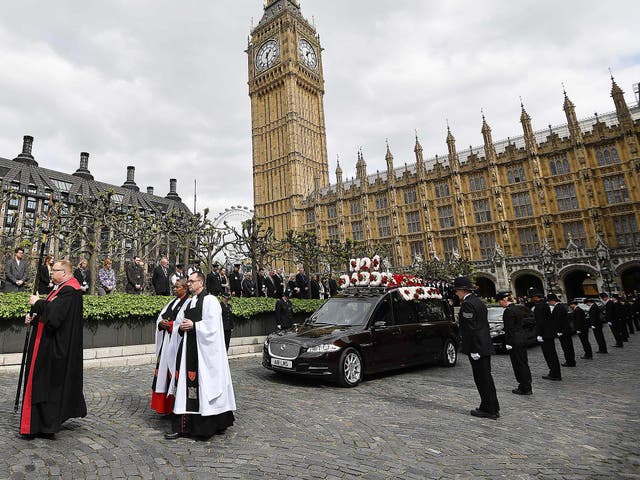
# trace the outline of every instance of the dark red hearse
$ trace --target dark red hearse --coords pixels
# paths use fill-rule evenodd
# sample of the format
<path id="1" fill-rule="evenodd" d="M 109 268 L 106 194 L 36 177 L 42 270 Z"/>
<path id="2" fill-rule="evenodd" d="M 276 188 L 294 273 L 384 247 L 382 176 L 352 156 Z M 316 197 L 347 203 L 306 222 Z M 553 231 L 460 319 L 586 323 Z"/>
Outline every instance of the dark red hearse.
<path id="1" fill-rule="evenodd" d="M 331 298 L 306 321 L 291 328 L 273 333 L 266 338 L 263 350 L 263 367 L 280 372 L 333 378 L 343 387 L 353 387 L 360 383 L 364 375 L 424 363 L 437 362 L 445 366 L 456 365 L 459 339 L 458 327 L 454 320 L 452 308 L 434 289 L 411 286 L 389 290 L 381 287 L 347 288 L 338 296 Z"/>

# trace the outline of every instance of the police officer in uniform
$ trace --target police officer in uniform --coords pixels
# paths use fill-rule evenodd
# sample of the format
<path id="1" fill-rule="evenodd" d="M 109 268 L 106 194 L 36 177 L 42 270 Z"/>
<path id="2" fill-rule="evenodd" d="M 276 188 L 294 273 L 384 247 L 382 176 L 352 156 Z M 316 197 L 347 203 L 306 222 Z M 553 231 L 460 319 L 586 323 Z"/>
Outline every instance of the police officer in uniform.
<path id="1" fill-rule="evenodd" d="M 569 311 L 567 305 L 560 302 L 558 297 L 555 294 L 551 293 L 547 295 L 547 301 L 552 311 L 553 322 L 558 329 L 558 334 L 561 348 L 562 348 L 565 360 L 562 366 L 569 367 L 576 367 L 575 354 L 572 338 L 572 331 L 569 319 Z"/>
<path id="2" fill-rule="evenodd" d="M 222 300 L 220 304 L 222 311 L 222 319 L 225 342 L 227 353 L 229 348 L 231 333 L 234 327 L 234 323 L 232 313 L 231 305 L 229 304 L 229 300 L 231 296 L 229 293 L 225 292 L 221 296 Z"/>
<path id="3" fill-rule="evenodd" d="M 585 359 L 593 359 L 592 348 L 589 339 L 590 322 L 589 322 L 583 309 L 578 306 L 578 301 L 574 299 L 569 302 L 569 306 L 572 310 L 573 319 L 573 323 L 584 350 L 584 355 L 580 358 Z"/>
<path id="4" fill-rule="evenodd" d="M 275 309 L 276 321 L 278 329 L 287 329 L 292 325 L 293 321 L 293 307 L 289 297 L 290 293 L 286 289 L 283 293 L 281 298 L 277 300 Z"/>
<path id="5" fill-rule="evenodd" d="M 483 302 L 473 294 L 474 287 L 467 277 L 457 277 L 454 281 L 453 289 L 461 302 L 461 307 L 459 313 L 459 319 L 460 331 L 462 339 L 460 352 L 468 355 L 472 369 L 475 383 L 481 398 L 481 402 L 479 408 L 470 411 L 471 416 L 494 419 L 498 419 L 500 409 L 493 378 L 491 372 L 491 356 L 494 352 L 487 315 L 487 309 Z"/>
<path id="6" fill-rule="evenodd" d="M 526 306 L 515 303 L 510 291 L 503 291 L 496 294 L 496 299 L 500 305 L 505 309 L 503 313 L 503 325 L 505 336 L 506 347 L 508 351 L 515 376 L 518 383 L 518 387 L 512 390 L 512 393 L 520 395 L 532 395 L 532 377 L 528 362 L 527 343 L 527 337 L 523 325 L 526 318 L 530 315 L 530 311 Z"/>
<path id="7" fill-rule="evenodd" d="M 534 303 L 533 308 L 536 326 L 537 340 L 541 344 L 544 357 L 549 369 L 549 373 L 541 378 L 548 380 L 561 381 L 561 369 L 559 360 L 555 346 L 555 339 L 559 331 L 553 320 L 551 310 L 544 297 L 544 292 L 533 287 L 529 292 L 529 296 Z"/>

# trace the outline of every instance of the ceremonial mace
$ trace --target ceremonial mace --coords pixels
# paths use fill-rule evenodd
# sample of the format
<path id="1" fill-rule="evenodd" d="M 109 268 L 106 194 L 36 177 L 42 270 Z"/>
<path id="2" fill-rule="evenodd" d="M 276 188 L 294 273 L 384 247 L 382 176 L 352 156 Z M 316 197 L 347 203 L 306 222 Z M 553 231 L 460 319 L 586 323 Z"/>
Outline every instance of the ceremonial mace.
<path id="1" fill-rule="evenodd" d="M 43 263 L 46 243 L 47 239 L 49 223 L 53 206 L 53 195 L 50 194 L 48 205 L 48 209 L 47 216 L 42 228 L 42 234 L 38 265 L 33 286 L 32 293 L 34 295 L 38 293 L 38 288 L 39 272 Z M 18 411 L 20 400 L 20 395 L 22 387 L 26 359 L 30 338 L 31 328 L 31 324 L 27 325 L 21 361 L 20 371 L 14 405 L 14 413 Z"/>

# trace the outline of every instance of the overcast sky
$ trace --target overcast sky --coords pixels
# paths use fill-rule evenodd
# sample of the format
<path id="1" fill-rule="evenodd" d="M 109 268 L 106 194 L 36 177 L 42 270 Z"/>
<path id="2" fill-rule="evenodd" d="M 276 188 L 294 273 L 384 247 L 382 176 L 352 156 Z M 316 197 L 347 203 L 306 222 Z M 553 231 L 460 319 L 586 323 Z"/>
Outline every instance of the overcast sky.
<path id="1" fill-rule="evenodd" d="M 158 0 L 52 1 L 23 0 L 3 3 L 0 23 L 0 156 L 13 159 L 21 150 L 23 134 L 35 136 L 33 152 L 40 166 L 71 173 L 78 168 L 80 151 L 90 151 L 89 168 L 97 180 L 120 185 L 126 180 L 126 165 L 135 165 L 138 187 L 154 186 L 156 194 L 166 195 L 170 177 L 178 178 L 178 194 L 192 208 L 194 178 L 198 178 L 198 209 L 208 206 L 215 213 L 235 204 L 252 207 L 252 166 L 246 47 L 252 20 L 256 25 L 262 14 L 263 0 Z M 536 129 L 564 123 L 562 82 L 575 105 L 579 118 L 611 111 L 609 67 L 631 106 L 636 104 L 632 85 L 640 81 L 639 1 L 635 0 L 569 0 L 557 1 L 468 0 L 301 0 L 302 12 L 309 21 L 314 21 L 324 49 L 325 105 L 330 175 L 333 182 L 337 154 L 346 178 L 355 175 L 356 149 L 362 147 L 369 171 L 384 170 L 385 139 L 389 141 L 397 165 L 412 163 L 416 129 L 427 157 L 445 153 L 446 122 L 447 118 L 460 150 L 481 144 L 481 108 L 492 128 L 494 141 L 520 135 L 520 95 Z"/>

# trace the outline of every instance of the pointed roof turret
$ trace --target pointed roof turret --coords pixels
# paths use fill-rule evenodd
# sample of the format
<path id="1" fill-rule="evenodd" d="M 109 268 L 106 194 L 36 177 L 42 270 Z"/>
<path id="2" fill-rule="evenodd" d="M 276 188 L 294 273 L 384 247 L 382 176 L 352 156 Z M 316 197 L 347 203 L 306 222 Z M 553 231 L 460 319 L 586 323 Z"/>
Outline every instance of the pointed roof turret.
<path id="1" fill-rule="evenodd" d="M 575 110 L 575 106 L 571 101 L 568 96 L 565 88 L 563 83 L 564 102 L 563 107 L 567 120 L 570 136 L 576 143 L 582 143 L 583 136 L 579 124 Z"/>
<path id="2" fill-rule="evenodd" d="M 416 166 L 419 173 L 424 173 L 425 169 L 425 166 L 423 154 L 423 149 L 419 141 L 418 136 L 416 130 L 415 137 L 415 143 L 414 150 L 416 161 Z"/>
<path id="3" fill-rule="evenodd" d="M 522 98 L 520 98 L 521 111 L 521 115 L 520 120 L 522 125 L 525 143 L 526 150 L 532 153 L 537 153 L 537 144 L 532 126 L 531 119 L 528 113 L 527 113 L 523 104 Z"/>
<path id="4" fill-rule="evenodd" d="M 447 134 L 446 141 L 448 149 L 448 156 L 449 164 L 453 171 L 457 172 L 459 168 L 459 161 L 455 143 L 455 139 L 451 132 L 449 125 L 447 120 Z"/>
<path id="5" fill-rule="evenodd" d="M 367 175 L 366 170 L 366 162 L 364 161 L 364 157 L 362 153 L 362 149 L 360 148 L 358 152 L 358 160 L 356 164 L 356 177 L 362 181 L 366 180 Z"/>
<path id="6" fill-rule="evenodd" d="M 611 97 L 613 98 L 618 119 L 622 128 L 626 131 L 632 129 L 633 125 L 633 122 L 630 111 L 624 98 L 624 92 L 617 84 L 612 74 L 611 75 L 612 86 L 611 93 Z"/>
<path id="7" fill-rule="evenodd" d="M 496 159 L 496 154 L 492 139 L 491 129 L 486 121 L 484 114 L 482 112 L 482 126 L 481 131 L 483 136 L 484 142 L 485 155 L 488 160 L 493 163 Z"/>

